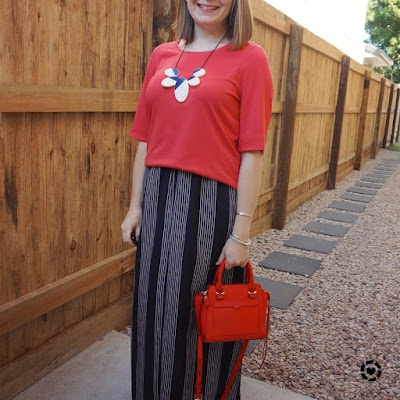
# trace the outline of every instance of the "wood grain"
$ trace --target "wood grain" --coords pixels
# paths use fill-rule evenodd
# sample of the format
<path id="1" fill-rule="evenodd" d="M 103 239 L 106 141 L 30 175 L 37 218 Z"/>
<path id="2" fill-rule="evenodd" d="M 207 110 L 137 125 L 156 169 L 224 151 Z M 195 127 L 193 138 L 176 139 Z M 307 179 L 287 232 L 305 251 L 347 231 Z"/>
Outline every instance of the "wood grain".
<path id="1" fill-rule="evenodd" d="M 136 110 L 139 95 L 138 91 L 115 90 L 111 89 L 81 88 L 62 86 L 23 85 L 15 84 L 3 84 L 0 84 L 0 111 L 5 112 L 132 112 Z"/>

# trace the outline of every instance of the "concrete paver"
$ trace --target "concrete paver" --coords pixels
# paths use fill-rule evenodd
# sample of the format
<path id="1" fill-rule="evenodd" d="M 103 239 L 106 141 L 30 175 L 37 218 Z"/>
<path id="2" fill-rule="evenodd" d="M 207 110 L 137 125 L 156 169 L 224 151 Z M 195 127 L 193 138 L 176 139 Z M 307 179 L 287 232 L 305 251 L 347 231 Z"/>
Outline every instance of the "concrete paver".
<path id="1" fill-rule="evenodd" d="M 131 400 L 130 353 L 130 337 L 116 331 L 112 331 L 78 354 L 51 372 L 17 396 L 12 400 Z M 313 400 L 310 398 L 248 377 L 242 376 L 242 399 L 283 400 Z"/>

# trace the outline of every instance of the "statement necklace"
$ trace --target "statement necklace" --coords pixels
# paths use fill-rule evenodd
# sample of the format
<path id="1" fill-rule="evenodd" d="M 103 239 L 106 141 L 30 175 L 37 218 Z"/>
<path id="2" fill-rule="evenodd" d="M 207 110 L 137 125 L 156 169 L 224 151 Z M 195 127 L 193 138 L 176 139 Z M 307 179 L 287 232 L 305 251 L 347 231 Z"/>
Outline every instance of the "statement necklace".
<path id="1" fill-rule="evenodd" d="M 162 80 L 161 85 L 166 88 L 174 87 L 174 91 L 175 97 L 178 102 L 182 103 L 188 98 L 189 92 L 189 86 L 195 87 L 200 85 L 201 81 L 199 80 L 206 75 L 206 71 L 204 68 L 205 65 L 214 52 L 225 37 L 227 33 L 226 33 L 217 44 L 210 54 L 208 56 L 200 68 L 194 69 L 192 75 L 188 80 L 184 77 L 180 76 L 180 72 L 177 67 L 181 59 L 186 47 L 187 43 L 185 43 L 184 47 L 176 64 L 174 68 L 169 68 L 165 70 L 165 75 L 168 76 Z"/>

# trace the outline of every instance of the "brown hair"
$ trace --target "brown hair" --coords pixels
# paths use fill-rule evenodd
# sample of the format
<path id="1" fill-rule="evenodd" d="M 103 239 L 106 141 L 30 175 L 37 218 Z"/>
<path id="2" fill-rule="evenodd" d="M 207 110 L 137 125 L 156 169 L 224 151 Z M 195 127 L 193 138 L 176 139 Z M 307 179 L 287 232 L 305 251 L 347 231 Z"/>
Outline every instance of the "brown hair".
<path id="1" fill-rule="evenodd" d="M 231 40 L 231 50 L 237 50 L 244 46 L 251 38 L 253 30 L 253 18 L 250 5 L 249 0 L 233 0 L 231 12 L 228 18 L 228 27 L 227 38 Z M 194 38 L 194 22 L 188 10 L 187 4 L 185 0 L 177 0 L 176 15 L 176 19 L 173 25 L 177 38 L 184 40 L 188 43 L 192 42 Z"/>

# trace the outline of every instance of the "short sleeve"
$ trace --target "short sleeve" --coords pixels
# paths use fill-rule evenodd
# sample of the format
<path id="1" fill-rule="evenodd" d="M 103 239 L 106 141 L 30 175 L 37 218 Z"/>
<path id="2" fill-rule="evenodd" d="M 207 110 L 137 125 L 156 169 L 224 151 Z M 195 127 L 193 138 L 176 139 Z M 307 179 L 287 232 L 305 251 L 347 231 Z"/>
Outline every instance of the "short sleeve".
<path id="1" fill-rule="evenodd" d="M 130 137 L 137 139 L 141 141 L 147 142 L 147 138 L 149 125 L 149 116 L 146 97 L 146 93 L 148 85 L 151 79 L 156 71 L 156 61 L 155 50 L 153 50 L 147 68 L 144 79 L 139 98 L 134 119 L 132 125 L 130 133 Z"/>
<path id="2" fill-rule="evenodd" d="M 269 126 L 272 112 L 273 92 L 273 80 L 268 60 L 264 50 L 261 46 L 253 45 L 250 53 L 241 71 L 240 119 L 238 148 L 239 152 L 252 151 L 260 150 L 263 154 L 265 148 L 267 131 Z"/>

